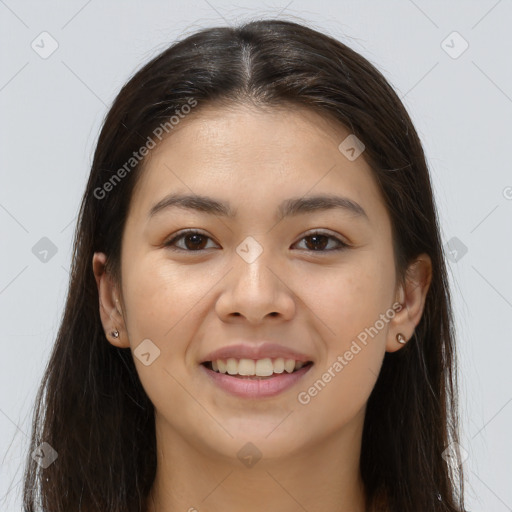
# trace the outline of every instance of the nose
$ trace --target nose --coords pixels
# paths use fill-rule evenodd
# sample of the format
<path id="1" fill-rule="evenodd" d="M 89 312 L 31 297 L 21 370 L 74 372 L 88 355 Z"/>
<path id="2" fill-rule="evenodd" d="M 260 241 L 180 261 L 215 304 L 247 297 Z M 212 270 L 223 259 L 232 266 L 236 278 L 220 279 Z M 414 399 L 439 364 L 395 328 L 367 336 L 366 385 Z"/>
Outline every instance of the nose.
<path id="1" fill-rule="evenodd" d="M 283 321 L 291 319 L 295 313 L 295 296 L 286 278 L 282 265 L 276 265 L 276 258 L 268 251 L 264 251 L 255 261 L 249 263 L 236 254 L 234 256 L 234 265 L 224 281 L 224 288 L 219 296 L 215 307 L 217 315 L 225 322 L 248 322 L 252 324 L 260 324 L 268 318 L 275 318 Z"/>

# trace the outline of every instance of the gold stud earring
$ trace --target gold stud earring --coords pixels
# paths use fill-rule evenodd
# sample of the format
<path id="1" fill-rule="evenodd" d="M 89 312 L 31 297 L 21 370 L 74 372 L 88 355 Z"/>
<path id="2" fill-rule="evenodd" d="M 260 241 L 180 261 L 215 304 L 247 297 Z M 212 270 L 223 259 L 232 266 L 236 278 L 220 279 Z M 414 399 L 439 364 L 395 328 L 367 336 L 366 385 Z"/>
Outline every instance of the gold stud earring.
<path id="1" fill-rule="evenodd" d="M 405 337 L 400 333 L 398 333 L 396 337 L 397 341 L 401 344 L 405 344 L 406 342 Z"/>

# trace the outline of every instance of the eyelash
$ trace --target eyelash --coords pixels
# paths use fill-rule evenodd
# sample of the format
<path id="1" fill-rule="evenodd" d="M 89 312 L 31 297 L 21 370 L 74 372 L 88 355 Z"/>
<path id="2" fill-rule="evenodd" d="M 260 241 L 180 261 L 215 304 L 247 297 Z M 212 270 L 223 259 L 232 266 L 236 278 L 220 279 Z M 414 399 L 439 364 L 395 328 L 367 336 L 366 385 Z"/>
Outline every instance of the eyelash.
<path id="1" fill-rule="evenodd" d="M 164 243 L 164 246 L 174 251 L 191 252 L 202 252 L 207 249 L 192 250 L 185 249 L 174 246 L 177 241 L 188 235 L 199 235 L 203 237 L 211 239 L 208 235 L 196 230 L 191 229 L 180 232 L 170 240 Z M 314 250 L 302 249 L 313 253 L 335 252 L 344 250 L 350 247 L 350 246 L 338 238 L 332 235 L 322 231 L 313 231 L 300 239 L 301 242 L 304 239 L 316 236 L 323 236 L 334 240 L 338 243 L 338 247 L 324 250 Z"/>

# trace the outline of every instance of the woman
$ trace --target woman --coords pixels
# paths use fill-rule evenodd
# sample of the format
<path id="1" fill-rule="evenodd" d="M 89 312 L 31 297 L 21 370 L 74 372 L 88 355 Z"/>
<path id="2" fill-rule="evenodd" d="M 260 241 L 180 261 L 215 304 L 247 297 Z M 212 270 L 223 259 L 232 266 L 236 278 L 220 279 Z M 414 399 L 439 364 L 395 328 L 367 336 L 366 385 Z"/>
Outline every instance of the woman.
<path id="1" fill-rule="evenodd" d="M 103 123 L 80 213 L 64 318 L 39 393 L 24 492 L 25 510 L 126 512 L 211 511 L 463 511 L 463 481 L 457 448 L 458 431 L 453 323 L 446 270 L 428 169 L 420 141 L 403 104 L 378 70 L 347 46 L 310 28 L 288 21 L 262 20 L 234 28 L 204 29 L 171 46 L 136 73 L 121 90 Z"/>

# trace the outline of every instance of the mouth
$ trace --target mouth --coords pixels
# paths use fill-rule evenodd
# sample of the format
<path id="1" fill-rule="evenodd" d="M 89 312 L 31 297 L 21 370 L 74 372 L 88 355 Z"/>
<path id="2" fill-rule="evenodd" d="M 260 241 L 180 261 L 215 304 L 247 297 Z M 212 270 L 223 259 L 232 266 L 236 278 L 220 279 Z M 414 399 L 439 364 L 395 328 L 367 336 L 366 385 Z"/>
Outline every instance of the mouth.
<path id="1" fill-rule="evenodd" d="M 226 374 L 235 378 L 248 379 L 270 379 L 284 373 L 290 374 L 298 371 L 303 368 L 311 366 L 314 362 L 310 361 L 303 362 L 292 359 L 276 358 L 275 359 L 267 358 L 258 360 L 227 358 L 229 359 L 220 359 L 213 361 L 206 361 L 201 364 L 210 371 L 217 373 Z"/>
<path id="2" fill-rule="evenodd" d="M 292 387 L 310 371 L 314 364 L 312 361 L 297 361 L 293 359 L 278 358 L 274 359 L 267 358 L 259 360 L 227 358 L 201 362 L 199 366 L 209 379 L 210 383 L 230 394 L 239 397 L 256 399 L 274 396 Z"/>

